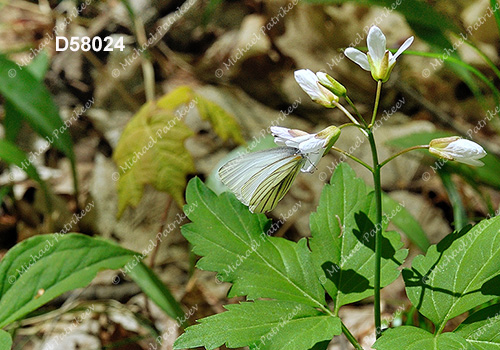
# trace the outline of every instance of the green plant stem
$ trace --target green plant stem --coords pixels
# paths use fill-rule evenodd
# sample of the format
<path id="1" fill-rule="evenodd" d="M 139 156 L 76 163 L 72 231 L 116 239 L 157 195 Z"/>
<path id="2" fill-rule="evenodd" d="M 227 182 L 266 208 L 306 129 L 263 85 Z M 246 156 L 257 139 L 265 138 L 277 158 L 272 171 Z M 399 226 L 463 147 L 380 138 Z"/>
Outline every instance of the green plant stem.
<path id="1" fill-rule="evenodd" d="M 370 143 L 373 161 L 373 175 L 375 191 L 376 211 L 376 226 L 374 227 L 380 228 L 382 223 L 382 195 L 380 171 L 381 167 L 379 163 L 377 150 L 375 140 L 373 133 L 373 125 L 376 118 L 379 105 L 382 85 L 382 81 L 380 79 L 377 83 L 377 89 L 371 122 L 369 126 L 368 137 Z M 379 338 L 381 334 L 381 307 L 380 292 L 381 270 L 381 241 L 381 230 L 377 229 L 375 233 L 375 265 L 374 288 L 374 310 L 376 333 L 376 338 Z"/>
<path id="2" fill-rule="evenodd" d="M 366 168 L 372 172 L 374 171 L 372 167 L 365 162 L 354 156 L 349 153 L 348 152 L 334 146 L 331 149 L 338 152 L 343 154 L 355 161 L 362 165 Z"/>
<path id="3" fill-rule="evenodd" d="M 348 103 L 354 111 L 358 117 L 362 122 L 365 127 L 369 126 L 367 125 L 365 120 L 359 112 L 354 104 L 348 96 L 346 94 L 345 98 Z"/>
<path id="4" fill-rule="evenodd" d="M 332 104 L 341 110 L 354 124 L 359 125 L 360 125 L 359 121 L 346 109 L 339 103 L 334 101 L 333 100 Z"/>
<path id="5" fill-rule="evenodd" d="M 347 328 L 343 322 L 341 320 L 342 331 L 346 337 L 354 347 L 357 350 L 363 350 L 363 349 L 360 344 L 359 344 L 355 338 Z"/>
<path id="6" fill-rule="evenodd" d="M 381 90 L 382 86 L 382 82 L 383 81 L 379 80 L 377 82 L 377 88 L 375 102 L 371 121 L 370 124 L 371 127 L 374 124 L 377 113 L 380 100 Z"/>
<path id="7" fill-rule="evenodd" d="M 357 119 L 339 103 L 334 101 L 334 102 L 331 103 L 341 110 L 355 125 L 361 126 L 361 125 Z M 363 129 L 362 130 L 365 135 L 367 135 L 367 131 Z"/>
<path id="8" fill-rule="evenodd" d="M 464 40 L 464 43 L 468 45 L 470 47 L 484 60 L 487 65 L 491 68 L 498 78 L 500 78 L 500 71 L 495 65 L 489 57 L 474 44 L 468 40 Z M 459 35 L 454 34 L 454 36 L 460 39 Z"/>
<path id="9" fill-rule="evenodd" d="M 381 334 L 381 302 L 380 297 L 381 263 L 381 230 L 377 229 L 375 233 L 375 266 L 374 289 L 374 309 L 376 333 L 376 338 L 379 338 Z M 381 227 L 382 221 L 382 195 L 380 171 L 380 166 L 378 162 L 378 156 L 374 137 L 372 131 L 370 131 L 368 136 L 371 148 L 373 161 L 373 175 L 375 191 L 376 211 L 376 223 L 375 227 Z"/>
<path id="10" fill-rule="evenodd" d="M 353 126 L 351 127 L 356 127 L 362 130 L 367 130 L 367 128 L 361 125 L 352 123 L 345 123 L 347 124 L 343 124 L 338 127 L 340 129 L 344 129 L 342 128 Z"/>
<path id="11" fill-rule="evenodd" d="M 495 10 L 496 11 L 493 11 L 499 33 L 500 33 L 500 15 L 499 11 Z M 492 9 L 496 7 L 497 7 L 497 0 L 490 0 L 490 5 Z"/>
<path id="12" fill-rule="evenodd" d="M 419 146 L 414 146 L 403 150 L 393 155 L 382 162 L 380 163 L 379 167 L 381 168 L 388 163 L 397 157 L 401 155 L 414 150 L 423 149 L 428 149 L 429 147 L 429 145 L 417 145 Z"/>

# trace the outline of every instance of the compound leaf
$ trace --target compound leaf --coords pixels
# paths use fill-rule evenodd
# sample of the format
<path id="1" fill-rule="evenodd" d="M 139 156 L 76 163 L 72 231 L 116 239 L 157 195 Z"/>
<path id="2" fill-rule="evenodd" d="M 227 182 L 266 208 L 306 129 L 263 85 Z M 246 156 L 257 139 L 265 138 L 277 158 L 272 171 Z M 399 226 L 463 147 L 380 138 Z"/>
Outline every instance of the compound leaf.
<path id="1" fill-rule="evenodd" d="M 10 334 L 3 330 L 0 330 L 0 350 L 11 350 L 12 344 L 12 338 Z"/>
<path id="2" fill-rule="evenodd" d="M 188 204 L 186 208 L 196 206 L 196 209 L 185 213 L 192 222 L 183 226 L 181 231 L 192 245 L 195 253 L 202 256 L 197 265 L 201 269 L 219 272 L 218 277 L 221 281 L 234 283 L 228 297 L 247 295 L 247 299 L 268 298 L 298 302 L 314 307 L 323 307 L 325 300 L 324 291 L 313 269 L 310 253 L 305 238 L 297 243 L 279 237 L 270 237 L 265 233 L 270 221 L 262 214 L 253 214 L 231 194 L 226 192 L 217 197 L 198 177 L 189 182 L 186 193 Z"/>
<path id="3" fill-rule="evenodd" d="M 454 349 L 473 350 L 474 348 L 469 345 L 464 338 L 452 333 L 446 333 L 436 336 L 422 329 L 411 326 L 403 326 L 392 329 L 389 329 L 383 333 L 373 346 L 374 349 L 379 350 L 392 350 L 396 349 L 415 350 L 447 350 Z"/>
<path id="4" fill-rule="evenodd" d="M 310 244 L 315 268 L 322 282 L 335 303 L 335 310 L 346 304 L 361 300 L 373 294 L 375 256 L 374 251 L 375 233 L 378 229 L 384 231 L 389 220 L 384 220 L 384 227 L 376 228 L 373 223 L 375 216 L 375 205 L 373 193 L 361 179 L 357 178 L 353 170 L 346 164 L 342 163 L 336 169 L 331 179 L 330 185 L 326 185 L 323 189 L 317 211 L 311 214 L 310 222 L 312 237 Z M 401 249 L 402 243 L 398 234 L 394 232 L 383 232 L 382 276 L 381 285 L 386 286 L 395 280 L 399 275 L 397 268 L 401 265 L 407 254 L 407 250 Z"/>
<path id="5" fill-rule="evenodd" d="M 500 329 L 500 304 L 496 304 L 487 307 L 476 312 L 471 315 L 464 321 L 460 325 L 454 332 L 454 333 L 463 337 L 478 350 L 496 350 L 500 349 L 500 334 L 498 330 Z"/>
<path id="6" fill-rule="evenodd" d="M 406 268 L 402 273 L 406 284 L 406 291 L 410 300 L 421 313 L 432 321 L 439 330 L 443 329 L 447 321 L 481 304 L 489 301 L 500 295 L 500 271 L 498 267 L 500 263 L 500 216 L 479 222 L 472 230 L 469 226 L 459 232 L 453 233 L 444 238 L 439 244 L 431 246 L 425 256 L 417 256 L 413 261 L 411 270 Z"/>
<path id="7" fill-rule="evenodd" d="M 231 349 L 248 345 L 261 350 L 300 349 L 308 350 L 313 347 L 316 343 L 330 339 L 341 333 L 341 323 L 338 317 L 326 315 L 312 307 L 297 303 L 271 300 L 257 300 L 253 302 L 244 302 L 239 304 L 225 305 L 227 311 L 201 320 L 200 324 L 187 328 L 186 332 L 178 338 L 174 345 L 176 349 L 192 348 L 202 346 L 208 349 L 213 349 L 224 344 Z"/>

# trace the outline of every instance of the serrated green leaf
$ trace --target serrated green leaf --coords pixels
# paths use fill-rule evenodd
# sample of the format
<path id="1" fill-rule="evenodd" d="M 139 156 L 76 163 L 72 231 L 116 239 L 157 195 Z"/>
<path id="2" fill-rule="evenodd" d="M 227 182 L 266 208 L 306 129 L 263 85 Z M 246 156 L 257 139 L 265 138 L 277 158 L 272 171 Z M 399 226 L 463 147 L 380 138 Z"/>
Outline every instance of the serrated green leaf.
<path id="1" fill-rule="evenodd" d="M 269 298 L 298 302 L 315 307 L 324 308 L 325 302 L 324 290 L 314 272 L 306 240 L 303 239 L 297 243 L 281 238 L 266 236 L 269 220 L 262 214 L 253 214 L 230 193 L 223 193 L 219 197 L 206 187 L 197 177 L 189 182 L 186 193 L 188 204 L 185 208 L 196 207 L 196 209 L 186 213 L 192 222 L 181 227 L 182 233 L 193 246 L 193 251 L 202 257 L 196 265 L 201 269 L 219 272 L 219 280 L 233 283 L 229 297 L 246 295 L 248 299 Z"/>
<path id="2" fill-rule="evenodd" d="M 185 333 L 178 338 L 174 345 L 176 349 L 191 348 L 203 346 L 210 350 L 225 344 L 230 348 L 242 347 L 250 345 L 261 350 L 280 350 L 285 349 L 308 350 L 319 342 L 332 339 L 336 335 L 341 334 L 341 323 L 338 317 L 327 315 L 309 306 L 293 302 L 265 300 L 257 300 L 253 302 L 247 302 L 224 306 L 228 311 L 200 320 L 200 324 L 187 328 Z"/>
<path id="3" fill-rule="evenodd" d="M 401 206 L 400 203 L 388 196 L 387 194 L 383 193 L 382 199 L 384 212 L 392 215 L 391 222 L 396 226 L 415 244 L 424 252 L 428 249 L 430 243 L 420 224 L 406 208 Z"/>
<path id="4" fill-rule="evenodd" d="M 315 268 L 324 283 L 325 288 L 335 302 L 335 312 L 343 305 L 361 300 L 373 294 L 375 253 L 374 255 L 375 228 L 372 222 L 375 216 L 375 205 L 373 193 L 360 178 L 356 178 L 354 171 L 344 162 L 339 165 L 332 176 L 330 185 L 326 185 L 323 189 L 317 211 L 311 214 L 310 221 L 312 237 L 310 244 Z M 403 246 L 398 233 L 392 232 L 383 232 L 383 244 L 382 275 L 381 285 L 386 286 L 395 280 L 399 275 L 397 268 L 401 265 L 408 252 L 404 249 L 399 249 Z M 382 230 L 386 229 L 386 221 Z"/>
<path id="5" fill-rule="evenodd" d="M 451 333 L 446 333 L 436 336 L 420 328 L 409 326 L 403 326 L 385 331 L 372 347 L 378 350 L 392 350 L 396 349 L 413 350 L 450 350 L 454 349 L 469 350 L 474 350 L 461 336 Z"/>
<path id="6" fill-rule="evenodd" d="M 439 244 L 431 246 L 425 256 L 420 255 L 413 260 L 412 269 L 405 269 L 403 273 L 408 297 L 418 310 L 435 324 L 438 329 L 442 330 L 448 320 L 465 312 L 500 295 L 500 272 L 499 268 L 500 264 L 500 216 L 491 219 L 482 221 L 467 232 L 468 227 L 457 233 L 451 234 L 444 238 Z"/>
<path id="7" fill-rule="evenodd" d="M 460 325 L 454 332 L 454 333 L 463 337 L 478 350 L 496 350 L 500 349 L 500 304 L 492 305 L 476 312 L 471 315 L 464 321 Z"/>
<path id="8" fill-rule="evenodd" d="M 216 133 L 220 137 L 225 141 L 232 138 L 237 144 L 244 144 L 245 142 L 241 133 L 240 128 L 234 117 L 218 105 L 215 103 L 206 99 L 200 95 L 197 95 L 198 110 L 202 119 L 207 120 L 210 122 Z"/>
<path id="9" fill-rule="evenodd" d="M 40 307 L 49 301 L 67 291 L 87 286 L 99 271 L 105 269 L 117 269 L 127 265 L 131 261 L 137 263 L 135 252 L 125 249 L 111 242 L 102 239 L 89 237 L 81 234 L 46 234 L 32 237 L 14 246 L 5 256 L 0 264 L 0 329 Z M 140 262 L 128 272 L 146 294 L 172 318 L 183 317 L 183 313 L 166 288 L 158 285 L 156 276 Z"/>
<path id="10" fill-rule="evenodd" d="M 12 339 L 9 333 L 3 330 L 0 330 L 0 350 L 11 350 L 12 344 Z"/>
<path id="11" fill-rule="evenodd" d="M 186 176 L 195 171 L 193 160 L 184 145 L 184 141 L 194 133 L 176 116 L 159 108 L 152 102 L 148 102 L 142 107 L 127 125 L 113 154 L 113 158 L 119 169 L 119 178 L 117 186 L 119 195 L 119 205 L 118 216 L 120 216 L 128 205 L 137 206 L 141 200 L 144 186 L 149 183 L 158 190 L 168 192 L 180 207 L 185 203 L 183 195 L 186 184 Z"/>

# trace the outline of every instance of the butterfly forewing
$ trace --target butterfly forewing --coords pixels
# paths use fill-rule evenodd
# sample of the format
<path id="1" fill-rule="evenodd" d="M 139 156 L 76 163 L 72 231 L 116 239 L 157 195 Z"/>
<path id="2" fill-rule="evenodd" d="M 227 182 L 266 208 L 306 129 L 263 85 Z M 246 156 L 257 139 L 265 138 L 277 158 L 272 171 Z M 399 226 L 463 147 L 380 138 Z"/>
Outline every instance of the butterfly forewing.
<path id="1" fill-rule="evenodd" d="M 289 188 L 291 183 L 304 162 L 304 158 L 297 149 L 288 147 L 280 147 L 272 149 L 251 153 L 230 161 L 220 168 L 219 173 L 221 180 L 237 197 L 243 204 L 250 206 L 250 210 L 257 212 L 262 212 L 261 208 L 266 211 L 270 211 L 283 196 Z M 291 172 L 296 172 L 293 176 L 288 176 Z M 274 194 L 280 196 L 278 199 L 274 198 Z M 266 202 L 259 205 L 261 201 Z M 283 185 L 279 186 L 282 181 Z M 266 189 L 270 192 L 266 193 Z"/>

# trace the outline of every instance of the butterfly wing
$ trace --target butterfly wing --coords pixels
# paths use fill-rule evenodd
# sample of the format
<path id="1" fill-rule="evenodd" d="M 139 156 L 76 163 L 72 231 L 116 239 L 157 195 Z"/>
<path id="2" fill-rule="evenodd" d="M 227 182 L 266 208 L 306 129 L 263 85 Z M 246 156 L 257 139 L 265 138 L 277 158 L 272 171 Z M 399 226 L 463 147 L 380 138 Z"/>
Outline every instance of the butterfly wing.
<path id="1" fill-rule="evenodd" d="M 253 194 L 250 201 L 250 210 L 253 212 L 267 212 L 272 210 L 288 191 L 290 187 L 300 170 L 305 160 L 303 156 L 299 154 L 297 154 L 282 164 L 260 183 Z"/>
<path id="2" fill-rule="evenodd" d="M 222 181 L 237 197 L 242 203 L 250 207 L 250 211 L 257 211 L 256 209 L 261 208 L 270 211 L 285 194 L 303 163 L 303 156 L 298 153 L 298 149 L 287 147 L 278 147 L 262 151 L 251 153 L 232 160 L 227 163 L 219 169 L 219 175 Z M 295 175 L 287 179 L 287 175 L 294 170 Z M 282 196 L 276 200 L 272 197 L 277 195 Z M 259 205 L 260 201 L 267 202 L 265 205 Z M 278 186 L 283 182 L 282 187 Z M 270 193 L 265 193 L 267 189 Z"/>

